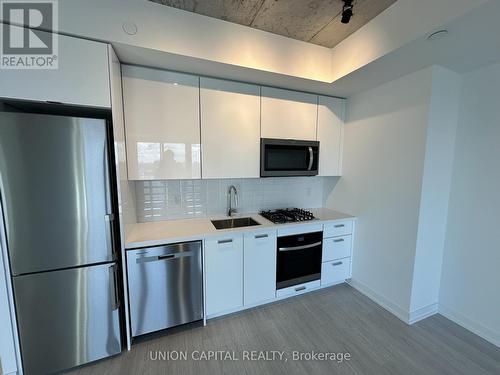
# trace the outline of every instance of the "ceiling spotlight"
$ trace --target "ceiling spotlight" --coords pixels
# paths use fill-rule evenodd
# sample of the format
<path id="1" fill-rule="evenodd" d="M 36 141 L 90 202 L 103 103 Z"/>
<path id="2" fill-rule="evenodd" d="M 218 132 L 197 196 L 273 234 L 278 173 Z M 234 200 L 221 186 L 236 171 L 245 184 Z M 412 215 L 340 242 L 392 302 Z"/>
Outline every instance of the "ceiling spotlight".
<path id="1" fill-rule="evenodd" d="M 349 23 L 350 20 L 353 15 L 353 0 L 343 0 L 344 2 L 342 13 L 341 22 L 345 24 Z"/>

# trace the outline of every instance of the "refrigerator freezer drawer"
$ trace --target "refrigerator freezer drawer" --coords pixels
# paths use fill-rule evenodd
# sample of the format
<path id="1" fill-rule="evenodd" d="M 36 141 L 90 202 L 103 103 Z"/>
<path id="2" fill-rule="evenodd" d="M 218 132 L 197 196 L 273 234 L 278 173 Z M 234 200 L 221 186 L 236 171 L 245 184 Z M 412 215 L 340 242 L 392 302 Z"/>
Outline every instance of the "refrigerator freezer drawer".
<path id="1" fill-rule="evenodd" d="M 116 270 L 115 263 L 13 277 L 20 343 L 22 353 L 24 372 L 29 375 L 53 373 L 119 353 L 121 348 Z"/>
<path id="2" fill-rule="evenodd" d="M 129 287 L 132 336 L 136 336 L 202 319 L 202 279 L 201 242 L 199 241 L 127 251 L 128 283 Z"/>

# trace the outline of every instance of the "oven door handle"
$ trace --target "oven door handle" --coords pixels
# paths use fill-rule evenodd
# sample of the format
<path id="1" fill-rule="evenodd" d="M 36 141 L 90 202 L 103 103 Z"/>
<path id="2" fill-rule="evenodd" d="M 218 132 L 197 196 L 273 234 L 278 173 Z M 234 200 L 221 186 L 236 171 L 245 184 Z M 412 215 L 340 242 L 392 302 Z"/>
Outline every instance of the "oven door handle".
<path id="1" fill-rule="evenodd" d="M 312 248 L 318 246 L 322 244 L 322 241 L 321 241 L 311 244 L 293 247 L 282 247 L 278 248 L 279 251 L 284 252 L 289 251 L 302 250 Z"/>
<path id="2" fill-rule="evenodd" d="M 313 164 L 314 159 L 314 155 L 312 147 L 308 147 L 309 153 L 309 165 L 307 170 L 310 171 L 311 171 Z"/>

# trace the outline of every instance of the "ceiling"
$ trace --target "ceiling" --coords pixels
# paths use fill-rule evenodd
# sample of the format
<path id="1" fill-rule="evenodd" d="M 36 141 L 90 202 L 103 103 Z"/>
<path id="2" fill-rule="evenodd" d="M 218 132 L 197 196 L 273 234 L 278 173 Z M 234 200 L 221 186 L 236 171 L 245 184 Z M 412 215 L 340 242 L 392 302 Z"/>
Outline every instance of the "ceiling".
<path id="1" fill-rule="evenodd" d="M 353 16 L 349 24 L 344 24 L 340 22 L 343 0 L 149 0 L 153 2 L 258 29 L 326 47 L 332 48 L 393 4 L 397 0 L 354 0 Z"/>
<path id="2" fill-rule="evenodd" d="M 166 57 L 165 52 L 116 43 L 113 45 L 123 63 L 148 66 L 219 78 L 285 88 L 295 90 L 341 97 L 348 97 L 375 87 L 389 81 L 432 65 L 441 65 L 459 73 L 464 74 L 485 66 L 500 62 L 500 22 L 500 0 L 490 0 L 474 7 L 459 16 L 432 27 L 449 29 L 449 35 L 441 39 L 430 41 L 426 40 L 428 33 L 358 69 L 332 83 L 328 83 L 240 66 L 194 58 L 171 53 Z M 413 4 L 408 1 L 411 10 Z"/>

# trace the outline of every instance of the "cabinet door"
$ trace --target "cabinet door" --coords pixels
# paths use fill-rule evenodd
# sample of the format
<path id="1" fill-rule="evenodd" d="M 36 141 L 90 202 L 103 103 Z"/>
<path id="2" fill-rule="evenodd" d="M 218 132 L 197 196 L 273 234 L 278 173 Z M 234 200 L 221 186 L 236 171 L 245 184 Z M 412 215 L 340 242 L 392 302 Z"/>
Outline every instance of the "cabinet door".
<path id="1" fill-rule="evenodd" d="M 262 138 L 294 139 L 303 140 L 316 140 L 317 116 L 317 96 L 311 94 L 267 87 L 262 87 L 262 105 L 261 124 Z"/>
<path id="2" fill-rule="evenodd" d="M 342 135 L 343 129 L 345 100 L 337 98 L 320 96 L 318 110 L 318 140 L 320 143 L 319 176 L 340 176 L 341 174 Z"/>
<path id="3" fill-rule="evenodd" d="M 260 86 L 207 78 L 200 78 L 201 119 L 201 134 L 203 169 L 202 174 L 204 178 L 258 178 L 260 174 Z"/>
<path id="4" fill-rule="evenodd" d="M 206 281 L 206 312 L 208 316 L 243 306 L 243 235 L 237 235 L 205 240 L 205 259 Z"/>
<path id="5" fill-rule="evenodd" d="M 251 305 L 270 300 L 275 298 L 276 286 L 276 232 L 271 231 L 269 232 L 262 232 L 245 234 L 244 239 L 244 305 Z"/>
<path id="6" fill-rule="evenodd" d="M 180 179 L 197 179 L 201 177 L 200 156 L 199 99 L 199 77 L 165 71 L 124 65 L 122 69 L 128 170 L 129 180 Z"/>
<path id="7" fill-rule="evenodd" d="M 107 44 L 62 35 L 58 35 L 58 69 L 0 69 L 0 97 L 36 101 L 50 101 L 76 105 L 107 108 L 111 106 Z"/>

